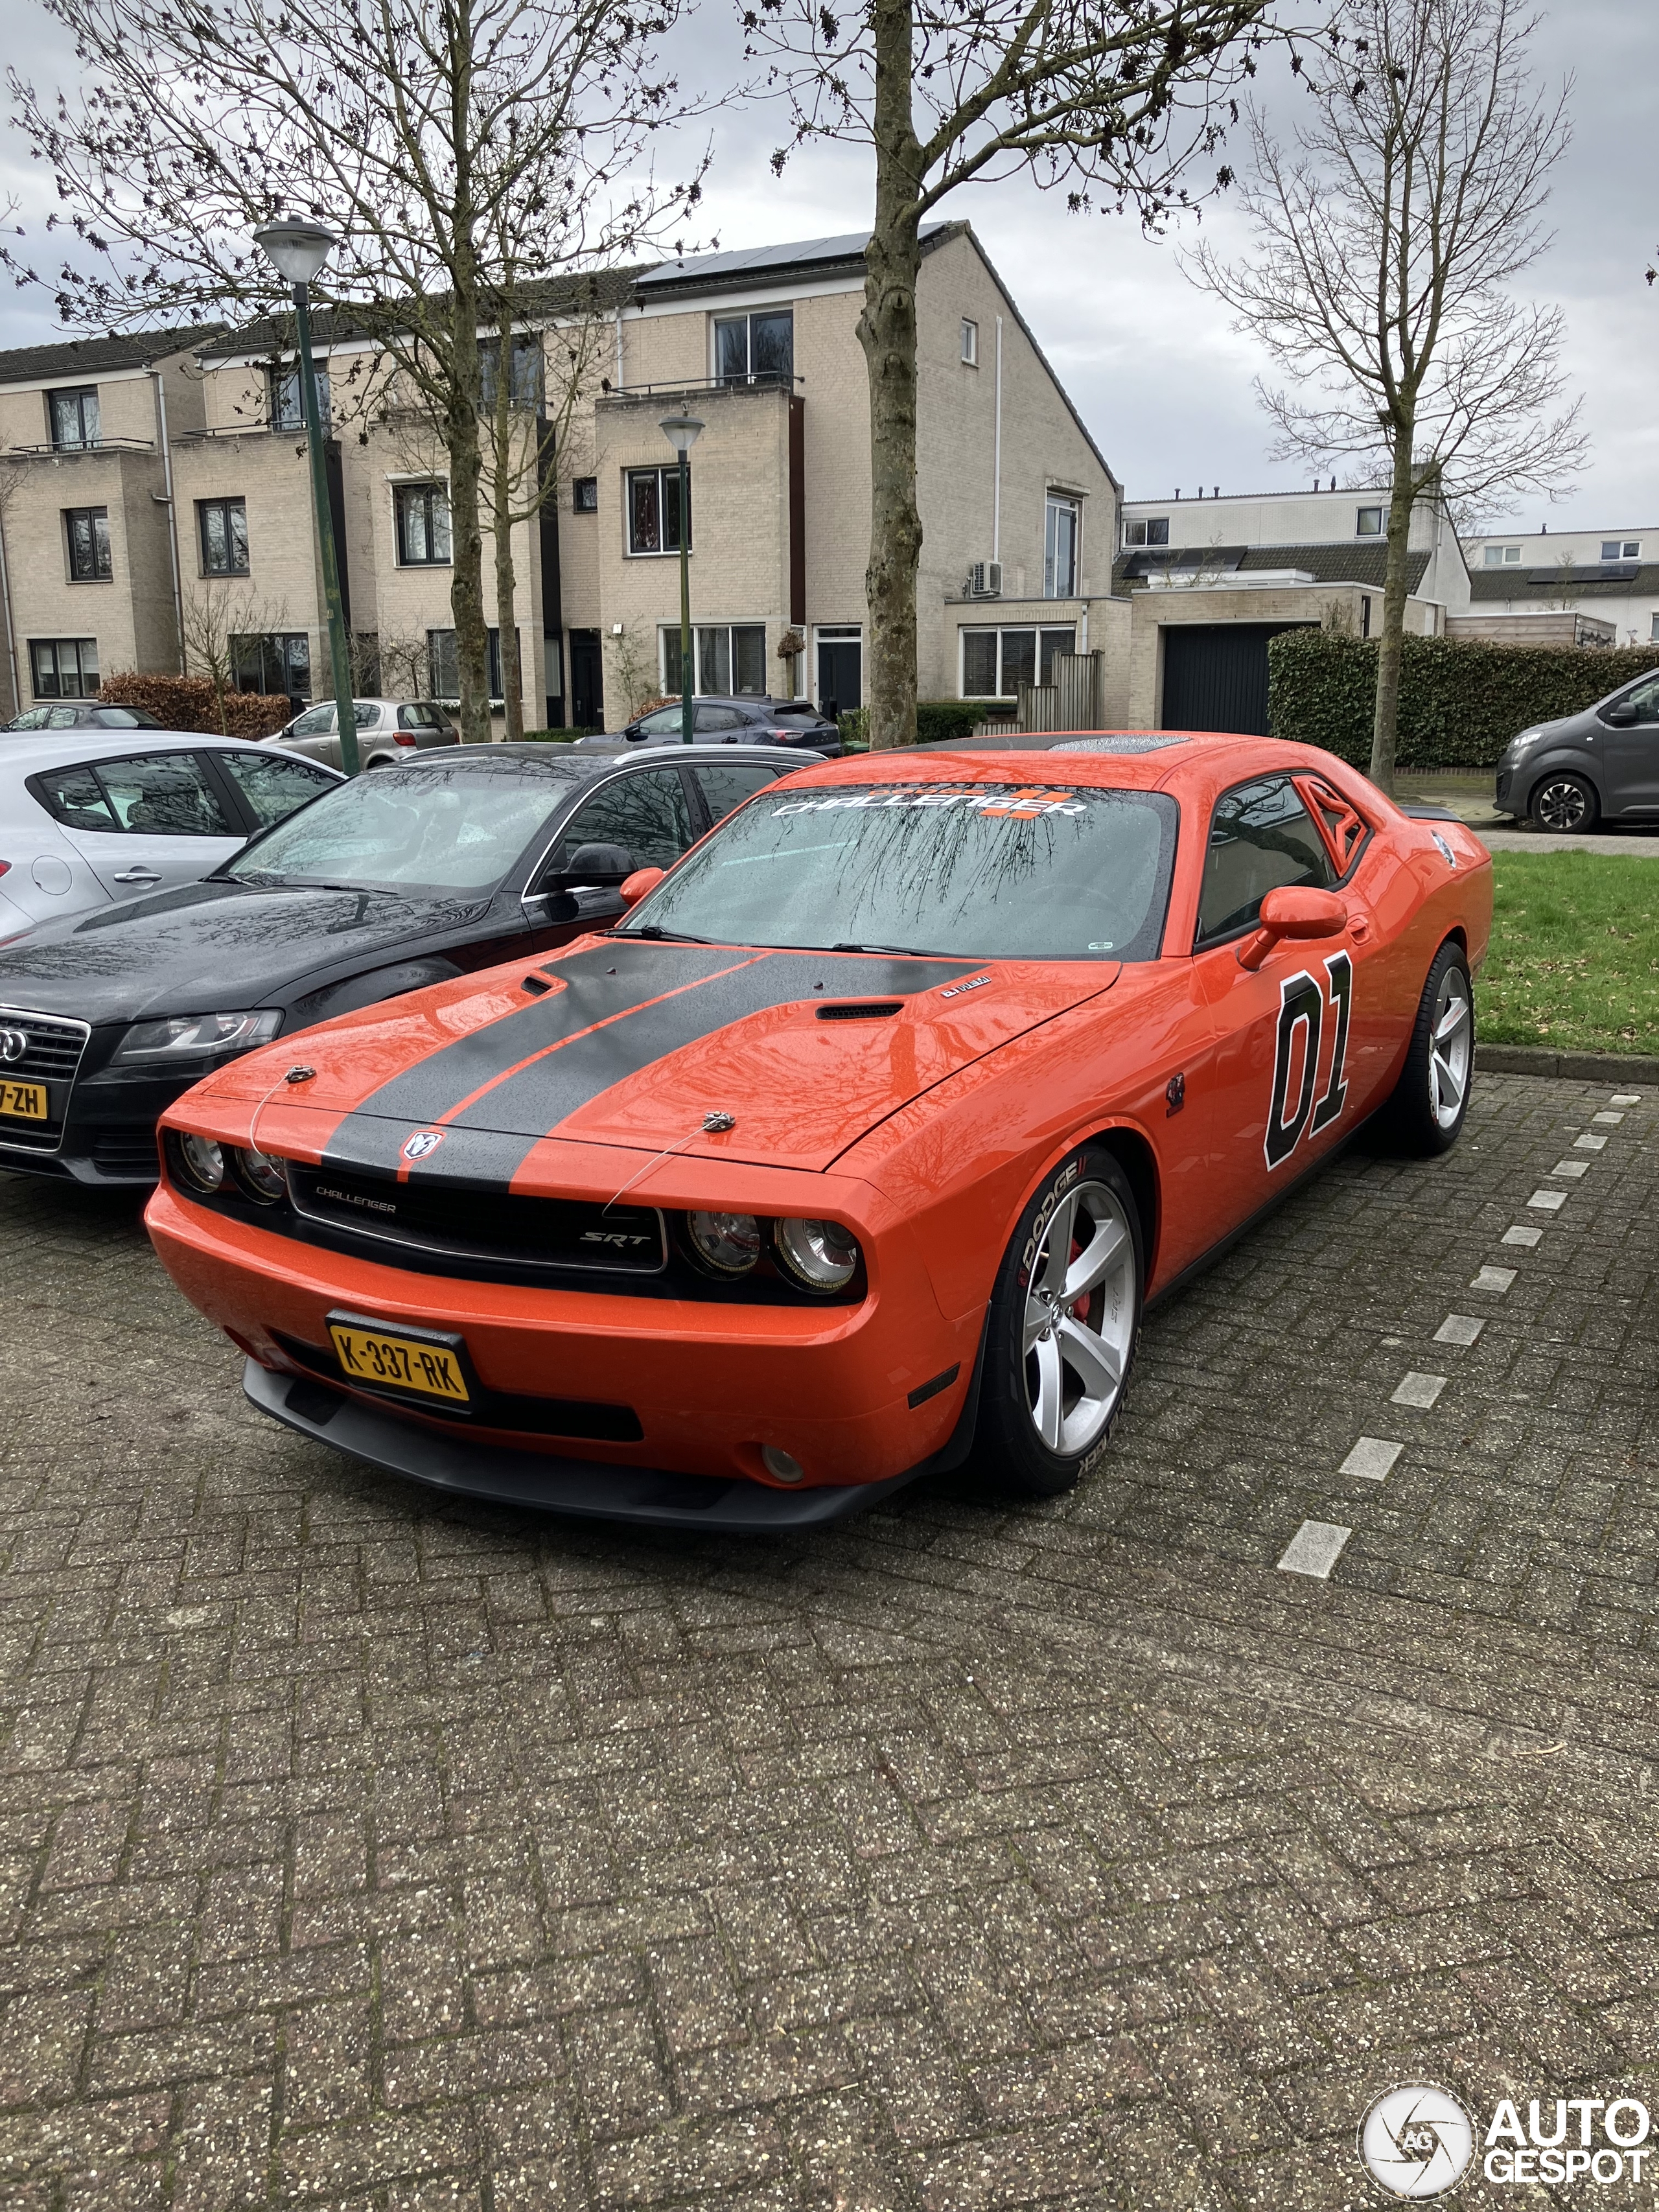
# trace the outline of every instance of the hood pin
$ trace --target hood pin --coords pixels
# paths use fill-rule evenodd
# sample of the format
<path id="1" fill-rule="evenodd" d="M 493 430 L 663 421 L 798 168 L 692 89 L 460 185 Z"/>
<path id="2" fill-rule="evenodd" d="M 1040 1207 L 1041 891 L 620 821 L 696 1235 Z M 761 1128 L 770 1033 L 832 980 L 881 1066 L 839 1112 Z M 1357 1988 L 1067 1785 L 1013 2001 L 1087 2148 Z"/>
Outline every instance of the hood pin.
<path id="1" fill-rule="evenodd" d="M 303 1065 L 295 1065 L 286 1072 L 283 1080 L 289 1085 L 295 1085 L 314 1079 L 316 1072 L 314 1068 Z"/>
<path id="2" fill-rule="evenodd" d="M 715 1110 L 704 1115 L 702 1127 L 704 1132 L 710 1133 L 724 1133 L 735 1127 L 735 1116 L 728 1112 Z"/>

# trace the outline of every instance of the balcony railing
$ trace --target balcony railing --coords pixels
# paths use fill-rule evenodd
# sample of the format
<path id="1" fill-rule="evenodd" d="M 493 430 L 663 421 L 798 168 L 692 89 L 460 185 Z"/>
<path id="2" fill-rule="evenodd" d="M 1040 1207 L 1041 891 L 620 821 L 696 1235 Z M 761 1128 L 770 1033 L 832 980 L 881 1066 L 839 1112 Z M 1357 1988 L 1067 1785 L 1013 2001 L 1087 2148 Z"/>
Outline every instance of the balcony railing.
<path id="1" fill-rule="evenodd" d="M 780 372 L 764 372 L 744 375 L 696 380 L 676 380 L 619 386 L 606 385 L 600 395 L 601 400 L 625 401 L 638 398 L 660 398 L 726 393 L 752 389 L 790 389 L 804 386 L 805 380 L 799 375 L 785 375 Z"/>
<path id="2" fill-rule="evenodd" d="M 155 441 L 110 434 L 94 439 L 48 442 L 33 445 L 14 445 L 6 449 L 9 453 L 25 457 L 57 456 L 66 454 L 113 451 L 152 452 L 155 450 Z"/>

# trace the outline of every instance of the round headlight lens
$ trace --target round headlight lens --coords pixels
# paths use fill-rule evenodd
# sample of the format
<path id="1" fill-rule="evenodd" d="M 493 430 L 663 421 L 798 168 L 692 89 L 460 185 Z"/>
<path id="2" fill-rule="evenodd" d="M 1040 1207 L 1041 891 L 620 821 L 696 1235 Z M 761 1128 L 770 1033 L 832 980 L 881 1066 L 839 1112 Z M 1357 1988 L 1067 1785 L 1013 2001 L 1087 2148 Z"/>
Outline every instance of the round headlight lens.
<path id="1" fill-rule="evenodd" d="M 251 1195 L 262 1202 L 275 1203 L 287 1195 L 287 1184 L 284 1164 L 279 1159 L 251 1147 L 240 1149 L 234 1158 L 240 1177 Z"/>
<path id="2" fill-rule="evenodd" d="M 818 1219 L 787 1217 L 777 1224 L 775 1234 L 778 1253 L 787 1270 L 800 1282 L 816 1291 L 824 1291 L 842 1289 L 854 1277 L 860 1257 L 859 1245 L 850 1231 L 837 1223 Z"/>
<path id="3" fill-rule="evenodd" d="M 686 1216 L 688 1232 L 696 1253 L 712 1269 L 725 1275 L 739 1275 L 751 1271 L 759 1261 L 762 1239 L 757 1218 L 746 1213 L 695 1211 Z"/>
<path id="4" fill-rule="evenodd" d="M 204 1193 L 216 1193 L 222 1187 L 225 1177 L 225 1163 L 222 1151 L 218 1142 L 190 1132 L 179 1136 L 179 1154 L 185 1177 L 198 1189 Z"/>

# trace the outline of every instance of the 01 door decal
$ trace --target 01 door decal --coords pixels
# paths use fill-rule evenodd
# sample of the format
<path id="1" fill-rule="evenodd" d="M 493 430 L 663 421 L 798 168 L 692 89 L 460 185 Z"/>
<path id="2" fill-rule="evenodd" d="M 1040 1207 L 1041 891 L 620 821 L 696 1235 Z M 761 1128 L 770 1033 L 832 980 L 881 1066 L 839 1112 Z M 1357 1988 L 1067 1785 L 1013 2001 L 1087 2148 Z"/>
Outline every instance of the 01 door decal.
<path id="1" fill-rule="evenodd" d="M 1273 1084 L 1264 1140 L 1264 1152 L 1269 1171 L 1285 1164 L 1310 1127 L 1316 1135 L 1341 1115 L 1348 1091 L 1344 1074 L 1352 1009 L 1352 968 L 1350 955 L 1341 951 L 1325 960 L 1330 1002 L 1337 1024 L 1328 1082 L 1316 1106 L 1314 1097 L 1322 1036 L 1325 996 L 1316 979 L 1304 970 L 1281 982 L 1281 1005 L 1278 1022 Z M 1296 1109 L 1286 1117 L 1287 1097 L 1297 1028 L 1306 1030 Z"/>

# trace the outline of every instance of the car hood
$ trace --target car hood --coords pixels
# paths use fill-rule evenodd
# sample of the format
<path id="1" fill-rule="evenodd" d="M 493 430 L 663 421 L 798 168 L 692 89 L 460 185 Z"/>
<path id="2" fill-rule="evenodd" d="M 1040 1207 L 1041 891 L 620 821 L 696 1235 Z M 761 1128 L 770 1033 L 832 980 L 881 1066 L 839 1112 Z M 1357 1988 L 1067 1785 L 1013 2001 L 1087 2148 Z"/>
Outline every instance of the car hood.
<path id="1" fill-rule="evenodd" d="M 514 965 L 415 994 L 307 1032 L 304 1058 L 312 1073 L 282 1101 L 283 1133 L 333 1164 L 407 1173 L 411 1139 L 423 1179 L 507 1181 L 544 1138 L 820 1170 L 890 1115 L 983 1055 L 1113 986 L 1118 963 L 986 962 L 658 944 L 592 939 L 534 970 Z M 263 1097 L 294 1058 L 291 1044 L 249 1055 L 203 1087 L 221 1097 Z M 552 988 L 526 998 L 525 974 Z"/>
<path id="2" fill-rule="evenodd" d="M 0 1004 L 65 1015 L 94 1024 L 282 1004 L 299 980 L 343 961 L 404 947 L 416 939 L 483 914 L 488 901 L 409 897 L 383 892 L 260 889 L 209 880 L 36 928 L 0 951 Z"/>

